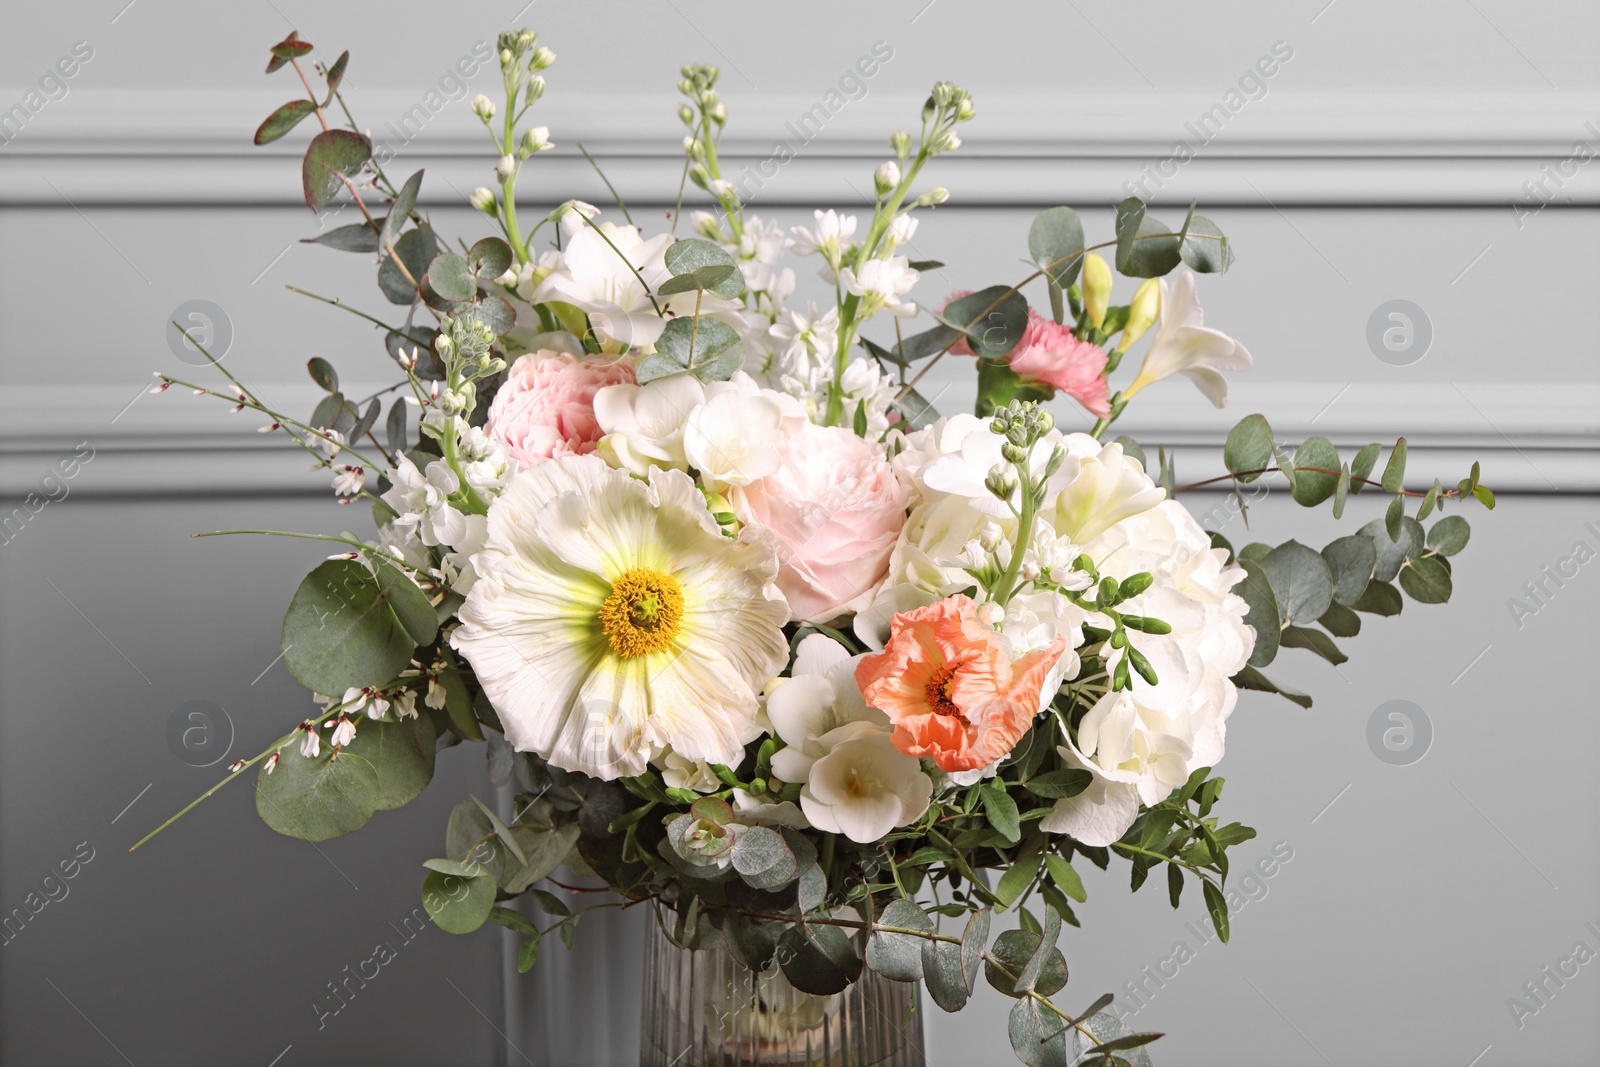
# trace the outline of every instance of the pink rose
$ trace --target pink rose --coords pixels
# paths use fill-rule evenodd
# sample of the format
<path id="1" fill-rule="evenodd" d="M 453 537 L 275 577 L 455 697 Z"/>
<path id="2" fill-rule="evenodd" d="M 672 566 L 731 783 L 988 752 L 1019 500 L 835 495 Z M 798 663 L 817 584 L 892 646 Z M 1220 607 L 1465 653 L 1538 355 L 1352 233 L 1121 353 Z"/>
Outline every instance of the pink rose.
<path id="1" fill-rule="evenodd" d="M 1069 328 L 1039 314 L 1030 308 L 1027 326 L 1020 341 L 1007 357 L 1011 369 L 1028 381 L 1045 385 L 1071 396 L 1096 417 L 1106 417 L 1109 413 L 1106 379 L 1103 374 L 1108 357 L 1101 348 L 1074 336 Z"/>
<path id="2" fill-rule="evenodd" d="M 634 383 L 634 373 L 627 362 L 604 363 L 578 359 L 565 353 L 542 350 L 516 359 L 489 407 L 486 432 L 505 447 L 510 455 L 526 467 L 556 456 L 592 453 L 602 433 L 595 417 L 593 403 L 595 393 L 605 386 Z"/>
<path id="3" fill-rule="evenodd" d="M 1071 396 L 1092 414 L 1102 418 L 1109 414 L 1108 390 L 1103 372 L 1108 358 L 1102 349 L 1073 335 L 1070 328 L 1040 315 L 1030 307 L 1028 311 L 1028 323 L 1018 344 L 1007 357 L 1010 368 L 1031 384 L 1048 387 Z M 974 355 L 963 337 L 951 346 L 950 353 L 960 355 Z M 969 294 L 966 290 L 956 290 L 946 300 L 945 305 Z"/>
<path id="4" fill-rule="evenodd" d="M 866 605 L 887 573 L 890 555 L 905 520 L 906 494 L 886 460 L 883 447 L 841 427 L 825 427 L 809 423 L 781 443 L 779 467 L 774 473 L 729 493 L 735 512 L 741 521 L 773 530 L 781 563 L 777 583 L 789 603 L 793 621 L 824 621 Z"/>

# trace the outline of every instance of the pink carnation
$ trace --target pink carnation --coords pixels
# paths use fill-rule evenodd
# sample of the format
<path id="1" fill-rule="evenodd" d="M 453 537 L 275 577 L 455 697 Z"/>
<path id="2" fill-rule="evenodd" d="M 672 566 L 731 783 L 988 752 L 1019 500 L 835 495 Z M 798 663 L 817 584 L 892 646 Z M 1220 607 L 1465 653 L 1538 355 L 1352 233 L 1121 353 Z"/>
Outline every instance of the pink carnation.
<path id="1" fill-rule="evenodd" d="M 1103 418 L 1110 413 L 1104 372 L 1108 357 L 1101 348 L 1074 336 L 1069 328 L 1039 314 L 1030 308 L 1027 326 L 1020 341 L 1008 356 L 1011 369 L 1028 381 L 1046 385 L 1071 396 L 1092 414 Z"/>
<path id="2" fill-rule="evenodd" d="M 807 424 L 781 443 L 779 468 L 771 474 L 729 494 L 736 513 L 742 522 L 768 527 L 774 534 L 781 563 L 777 583 L 790 605 L 792 620 L 824 621 L 866 605 L 887 573 L 889 558 L 905 520 L 906 492 L 895 476 L 880 444 L 862 439 L 846 428 Z"/>
<path id="3" fill-rule="evenodd" d="M 1039 314 L 1030 307 L 1028 311 L 1028 323 L 1018 344 L 1007 357 L 1010 368 L 1032 384 L 1049 387 L 1072 397 L 1092 414 L 1102 418 L 1109 414 L 1108 387 L 1103 373 L 1108 358 L 1102 349 L 1073 335 L 1069 328 Z M 950 347 L 951 354 L 974 355 L 964 337 Z M 952 292 L 945 305 L 969 294 L 964 289 Z"/>
<path id="4" fill-rule="evenodd" d="M 510 366 L 505 382 L 496 393 L 488 411 L 486 432 L 505 447 L 510 455 L 524 465 L 531 465 L 553 457 L 592 452 L 602 434 L 593 409 L 594 394 L 605 386 L 634 383 L 634 373 L 627 362 L 603 363 L 578 359 L 569 354 L 544 350 L 522 356 Z"/>

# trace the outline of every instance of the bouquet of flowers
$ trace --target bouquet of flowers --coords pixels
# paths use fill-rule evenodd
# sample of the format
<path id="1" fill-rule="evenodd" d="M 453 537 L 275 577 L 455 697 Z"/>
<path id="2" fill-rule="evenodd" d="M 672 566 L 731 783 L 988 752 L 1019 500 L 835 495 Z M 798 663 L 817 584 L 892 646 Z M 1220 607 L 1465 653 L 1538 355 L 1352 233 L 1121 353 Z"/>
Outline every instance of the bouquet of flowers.
<path id="1" fill-rule="evenodd" d="M 278 832 L 315 842 L 350 832 L 421 793 L 444 746 L 484 741 L 490 780 L 519 787 L 509 813 L 470 797 L 449 818 L 443 856 L 424 861 L 423 904 L 442 929 L 463 934 L 491 920 L 522 935 L 524 971 L 552 931 L 570 943 L 581 913 L 539 885 L 562 866 L 605 882 L 615 906 L 649 905 L 676 946 L 720 946 L 757 973 L 777 968 L 800 993 L 836 994 L 869 970 L 898 981 L 922 980 L 940 1008 L 962 1008 L 980 974 L 1016 1002 L 1009 1037 L 1024 1063 L 1148 1062 L 1143 1043 L 1106 1012 L 1109 995 L 1075 1012 L 1052 1003 L 1066 976 L 1057 938 L 1085 893 L 1073 862 L 1129 864 L 1133 890 L 1163 869 L 1172 906 L 1193 881 L 1225 940 L 1227 851 L 1254 831 L 1216 816 L 1226 724 L 1241 687 L 1311 702 L 1261 673 L 1285 646 L 1344 662 L 1336 643 L 1374 615 L 1446 601 L 1469 524 L 1446 504 L 1495 501 L 1473 470 L 1455 486 L 1406 489 L 1404 438 L 1374 480 L 1378 443 L 1345 457 L 1324 437 L 1285 445 L 1258 414 L 1230 433 L 1223 457 L 1234 487 L 1273 474 L 1308 508 L 1371 488 L 1393 497 L 1386 516 L 1318 550 L 1294 541 L 1233 547 L 1178 503 L 1172 460 L 1107 431 L 1141 391 L 1180 373 L 1220 408 L 1231 372 L 1252 366 L 1245 346 L 1202 322 L 1196 279 L 1227 270 L 1234 250 L 1216 223 L 1192 211 L 1174 229 L 1125 199 L 1097 244 L 1070 207 L 1044 210 L 1025 235 L 1032 270 L 1017 282 L 913 303 L 927 264 L 906 255 L 923 213 L 949 197 L 922 177 L 975 113 L 965 89 L 935 84 L 914 134 L 894 132 L 869 212 L 816 211 L 814 226 L 784 228 L 746 212 L 717 155 L 728 115 L 713 66 L 682 69 L 685 182 L 708 195 L 684 234 L 653 233 L 572 199 L 529 219 L 517 181 L 553 143 L 545 126 L 525 127 L 555 56 L 524 29 L 498 38 L 504 98 L 471 102 L 495 148 L 495 183 L 470 197 L 492 236 L 447 240 L 416 205 L 423 172 L 392 181 L 339 92 L 349 53 L 308 79 L 296 33 L 272 47 L 268 72 L 291 67 L 306 92 L 261 123 L 258 145 L 316 120 L 302 168 L 307 206 L 350 205 L 361 217 L 310 240 L 367 259 L 398 323 L 319 297 L 378 326 L 397 397 L 348 398 L 328 360 L 307 365 L 326 397 L 303 419 L 280 411 L 213 359 L 224 383 L 159 379 L 252 412 L 312 456 L 340 503 L 369 503 L 375 536 L 299 534 L 339 545 L 295 590 L 282 627 L 282 660 L 317 708 L 217 787 L 255 765 L 259 816 Z M 915 387 L 943 359 L 965 361 L 977 374 L 977 411 L 940 416 Z M 826 299 L 798 304 L 796 268 L 820 274 Z M 989 940 L 993 909 L 1018 911 L 1022 928 Z M 1114 386 L 1121 363 L 1148 338 L 1135 375 Z"/>

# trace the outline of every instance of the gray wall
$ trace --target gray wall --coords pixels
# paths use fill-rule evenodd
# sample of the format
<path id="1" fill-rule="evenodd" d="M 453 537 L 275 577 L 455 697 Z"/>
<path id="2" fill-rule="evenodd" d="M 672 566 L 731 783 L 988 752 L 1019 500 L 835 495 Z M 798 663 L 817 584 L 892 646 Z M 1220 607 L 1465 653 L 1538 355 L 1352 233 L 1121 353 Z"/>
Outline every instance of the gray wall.
<path id="1" fill-rule="evenodd" d="M 911 122 L 931 80 L 955 78 L 979 104 L 963 150 L 929 174 L 955 197 L 923 222 L 915 252 L 952 264 L 921 283 L 923 300 L 1017 275 L 1032 212 L 1070 202 L 1101 235 L 1125 183 L 1173 156 L 1175 142 L 1281 40 L 1294 54 L 1189 162 L 1144 187 L 1173 219 L 1196 197 L 1235 240 L 1240 262 L 1227 278 L 1202 282 L 1208 320 L 1245 341 L 1257 358 L 1225 414 L 1203 410 L 1185 383 L 1142 394 L 1128 432 L 1179 447 L 1182 477 L 1214 473 L 1220 436 L 1238 415 L 1262 409 L 1285 438 L 1321 432 L 1343 446 L 1408 433 L 1415 476 L 1457 478 L 1476 457 L 1503 503 L 1475 521 L 1455 603 L 1369 624 L 1342 669 L 1286 657 L 1275 671 L 1318 696 L 1312 712 L 1247 694 L 1232 722 L 1224 811 L 1262 834 L 1235 852 L 1236 871 L 1283 841 L 1293 854 L 1235 915 L 1233 944 L 1201 944 L 1198 900 L 1171 912 L 1159 886 L 1130 897 L 1119 871 L 1090 873 L 1083 931 L 1068 932 L 1069 1005 L 1143 982 L 1137 1028 L 1167 1031 L 1159 1063 L 1581 1064 L 1600 1048 L 1600 964 L 1590 962 L 1538 1005 L 1522 989 L 1585 943 L 1600 952 L 1596 686 L 1597 565 L 1561 562 L 1600 550 L 1600 378 L 1593 321 L 1600 180 L 1581 159 L 1600 150 L 1599 14 L 1591 3 L 1415 2 L 965 4 L 947 0 L 740 10 L 694 2 L 433 4 L 415 33 L 396 5 L 101 0 L 14 12 L 0 46 L 0 107 L 8 107 L 80 40 L 94 55 L 0 152 L 0 486 L 7 512 L 81 441 L 95 456 L 0 552 L 0 907 L 9 912 L 87 842 L 67 892 L 0 949 L 0 1060 L 7 1064 L 628 1063 L 637 1003 L 637 916 L 592 925 L 572 958 L 552 949 L 531 978 L 508 977 L 497 934 L 399 933 L 418 901 L 419 859 L 438 852 L 446 811 L 469 790 L 489 797 L 476 749 L 451 750 L 422 800 L 318 849 L 277 837 L 256 821 L 245 784 L 231 785 L 138 854 L 126 847 L 217 777 L 174 756 L 166 727 L 177 706 L 200 699 L 227 711 L 235 755 L 250 755 L 309 706 L 274 658 L 279 612 L 320 551 L 306 542 L 189 539 L 191 531 L 244 526 L 365 531 L 364 515 L 337 510 L 303 462 L 204 400 L 140 395 L 151 371 L 190 372 L 165 347 L 162 324 L 184 300 L 221 304 L 234 330 L 228 366 L 292 409 L 310 406 L 304 359 L 332 357 L 348 381 L 384 384 L 375 337 L 357 320 L 286 293 L 287 282 L 386 311 L 360 259 L 292 243 L 317 227 L 297 198 L 298 132 L 281 149 L 251 150 L 249 130 L 296 90 L 288 73 L 262 78 L 264 48 L 294 25 L 329 58 L 350 47 L 350 101 L 405 172 L 425 165 L 424 201 L 444 230 L 472 232 L 464 194 L 489 176 L 482 135 L 461 101 L 444 108 L 406 145 L 386 131 L 513 15 L 559 52 L 544 116 L 559 147 L 524 178 L 525 213 L 573 195 L 606 201 L 573 142 L 594 150 L 639 219 L 661 220 L 677 189 L 676 66 L 717 61 L 733 121 L 723 155 L 757 165 L 782 137 L 797 154 L 755 197 L 755 209 L 799 222 L 812 206 L 857 206 L 888 131 Z M 1002 997 L 983 995 L 962 1015 L 927 1017 L 937 1065 L 1008 1062 Z M 1398 298 L 1421 306 L 1434 335 L 1426 357 L 1401 367 L 1378 360 L 1365 339 L 1375 309 Z M 1426 760 L 1392 767 L 1368 749 L 1368 718 L 1391 699 L 1421 707 L 1434 734 Z M 880 39 L 895 55 L 807 146 L 784 130 Z M 1329 540 L 1337 528 L 1273 493 L 1223 527 L 1231 538 Z M 381 941 L 397 952 L 336 1017 L 309 1006 Z M 971 387 L 952 372 L 928 390 L 955 411 Z M 1522 590 L 1563 565 L 1569 577 L 1537 605 Z M 1516 1023 L 1508 997 L 1540 1008 Z M 1194 954 L 1171 975 L 1177 941 Z"/>

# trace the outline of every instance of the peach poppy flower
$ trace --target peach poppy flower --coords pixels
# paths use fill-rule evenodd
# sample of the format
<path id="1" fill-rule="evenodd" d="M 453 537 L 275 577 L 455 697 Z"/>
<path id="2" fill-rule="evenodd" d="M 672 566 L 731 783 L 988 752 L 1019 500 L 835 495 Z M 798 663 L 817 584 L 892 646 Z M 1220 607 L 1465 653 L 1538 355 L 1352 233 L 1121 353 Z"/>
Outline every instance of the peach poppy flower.
<path id="1" fill-rule="evenodd" d="M 894 724 L 893 744 L 907 755 L 930 759 L 948 773 L 982 768 L 1007 755 L 1031 725 L 1042 704 L 1041 690 L 1048 672 L 1067 648 L 1064 636 L 1013 661 L 1001 636 L 978 621 L 975 601 L 961 594 L 894 616 L 885 650 L 862 657 L 854 675 L 867 703 L 885 712 Z"/>

